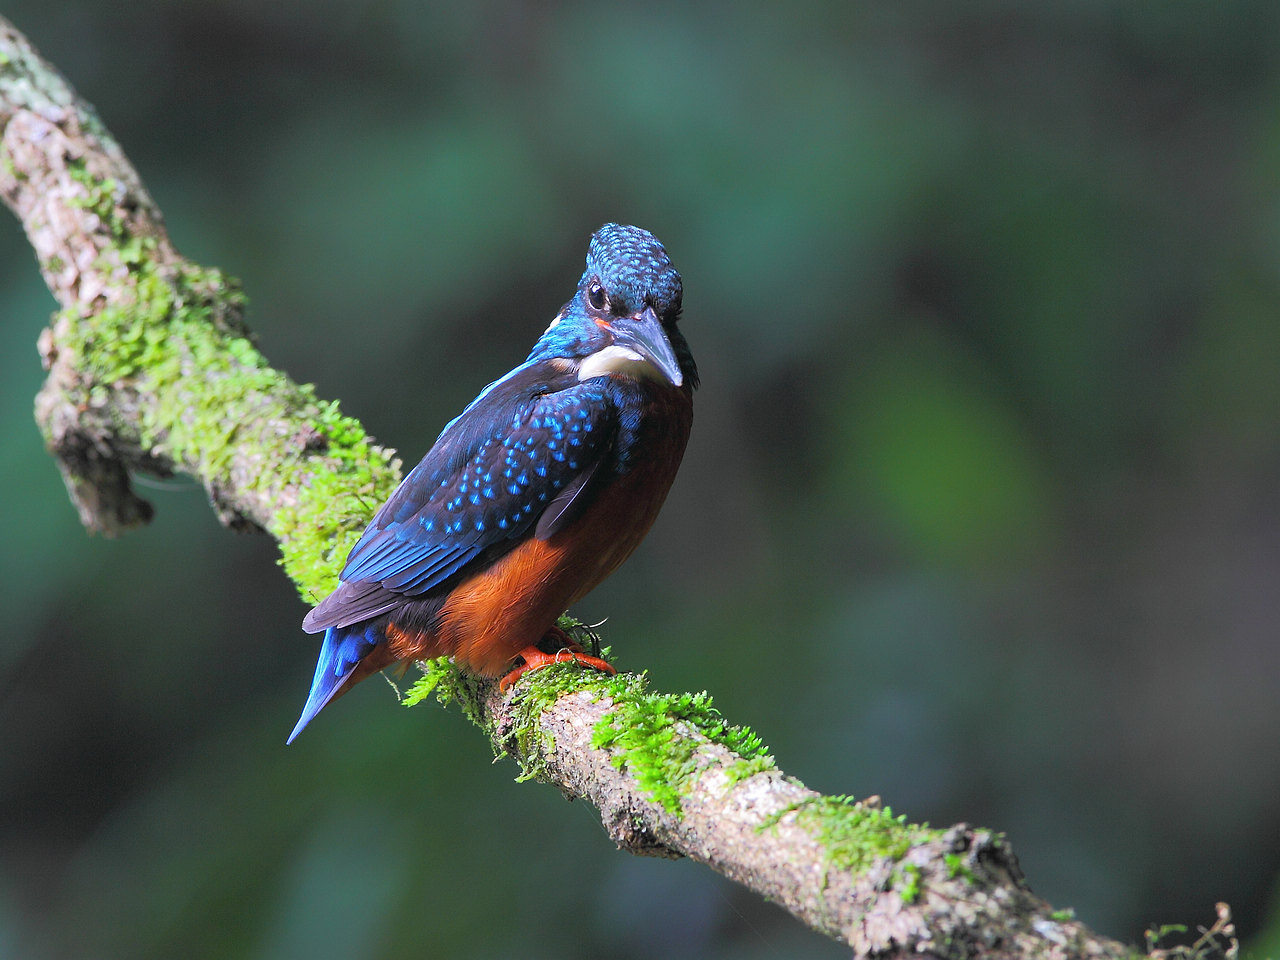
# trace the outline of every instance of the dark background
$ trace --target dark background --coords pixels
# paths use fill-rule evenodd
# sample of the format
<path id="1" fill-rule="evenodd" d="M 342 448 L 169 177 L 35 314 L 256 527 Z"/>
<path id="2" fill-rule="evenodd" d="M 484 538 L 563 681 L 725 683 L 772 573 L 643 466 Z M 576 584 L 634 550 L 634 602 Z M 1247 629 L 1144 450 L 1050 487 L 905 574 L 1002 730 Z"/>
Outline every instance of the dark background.
<path id="1" fill-rule="evenodd" d="M 899 812 L 940 825 L 963 819 L 1007 831 L 1035 890 L 1106 934 L 1138 942 L 1149 922 L 1209 923 L 1216 899 L 1232 903 L 1253 956 L 1280 953 L 1280 322 L 1280 8 L 1271 3 L 929 2 L 649 5 L 475 3 L 66 2 L 10 1 L 6 13 L 95 105 L 140 170 L 183 253 L 242 277 L 267 357 L 353 414 L 412 463 L 479 388 L 520 361 L 579 278 L 588 234 L 606 219 L 642 224 L 662 238 L 686 281 L 686 331 L 704 376 L 690 452 L 661 520 L 637 556 L 575 611 L 603 628 L 624 668 L 647 668 L 659 690 L 710 689 L 728 718 L 755 726 L 786 770 L 820 791 L 881 795 Z M 325 713 L 292 748 L 283 744 L 306 695 L 317 646 L 268 538 L 227 534 L 188 480 L 156 484 L 154 526 L 113 543 L 84 536 L 30 416 L 41 375 L 33 343 L 53 306 L 15 221 L 0 221 L 0 530 L 0 731 L 0 957 L 836 958 L 846 952 L 702 868 L 616 853 L 589 809 L 515 777 L 453 710 L 402 710 L 377 678 Z"/>

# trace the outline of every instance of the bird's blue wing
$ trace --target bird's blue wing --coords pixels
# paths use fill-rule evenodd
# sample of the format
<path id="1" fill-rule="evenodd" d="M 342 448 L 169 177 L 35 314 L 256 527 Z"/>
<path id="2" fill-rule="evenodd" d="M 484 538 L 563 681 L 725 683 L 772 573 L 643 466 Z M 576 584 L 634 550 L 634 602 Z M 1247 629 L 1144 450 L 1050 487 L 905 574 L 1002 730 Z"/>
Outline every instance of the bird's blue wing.
<path id="1" fill-rule="evenodd" d="M 617 426 L 615 409 L 601 380 L 576 381 L 546 364 L 526 364 L 491 386 L 444 430 L 432 449 L 382 507 L 348 557 L 339 588 L 308 614 L 303 627 L 310 632 L 352 624 L 396 608 L 407 598 L 424 596 L 484 554 L 490 560 L 526 535 L 549 536 L 589 498 L 592 477 L 612 445 Z"/>

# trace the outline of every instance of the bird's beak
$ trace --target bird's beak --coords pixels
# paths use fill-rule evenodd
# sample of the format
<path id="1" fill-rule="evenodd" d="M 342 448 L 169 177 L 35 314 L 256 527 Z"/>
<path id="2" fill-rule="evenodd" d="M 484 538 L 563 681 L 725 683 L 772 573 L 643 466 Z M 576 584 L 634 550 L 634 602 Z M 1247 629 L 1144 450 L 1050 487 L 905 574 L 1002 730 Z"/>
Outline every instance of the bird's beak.
<path id="1" fill-rule="evenodd" d="M 646 307 L 639 315 L 611 320 L 606 327 L 612 334 L 615 343 L 638 352 L 677 388 L 683 384 L 683 375 L 673 349 L 660 320 L 652 307 Z"/>

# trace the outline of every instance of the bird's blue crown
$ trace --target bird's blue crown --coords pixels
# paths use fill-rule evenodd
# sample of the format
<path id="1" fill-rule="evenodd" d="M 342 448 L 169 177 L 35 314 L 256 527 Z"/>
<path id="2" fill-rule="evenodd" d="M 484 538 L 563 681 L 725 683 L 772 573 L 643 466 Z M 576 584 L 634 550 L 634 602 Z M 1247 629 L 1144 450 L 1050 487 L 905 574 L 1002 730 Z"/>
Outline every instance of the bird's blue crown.
<path id="1" fill-rule="evenodd" d="M 626 314 L 635 314 L 650 304 L 666 323 L 678 317 L 682 298 L 682 281 L 660 241 L 651 233 L 638 227 L 609 223 L 597 230 L 591 240 L 586 262 L 586 268 L 578 287 L 583 290 L 593 279 L 599 279 L 612 300 L 620 300 Z"/>

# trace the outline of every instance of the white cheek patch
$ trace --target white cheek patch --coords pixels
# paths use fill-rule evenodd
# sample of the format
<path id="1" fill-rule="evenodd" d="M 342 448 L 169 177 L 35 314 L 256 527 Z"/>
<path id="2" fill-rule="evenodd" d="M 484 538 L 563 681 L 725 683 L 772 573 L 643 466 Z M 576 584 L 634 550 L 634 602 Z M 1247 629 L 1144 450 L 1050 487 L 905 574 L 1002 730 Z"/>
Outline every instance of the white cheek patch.
<path id="1" fill-rule="evenodd" d="M 543 333 L 544 336 L 556 327 L 560 323 L 563 318 L 563 314 L 557 314 Z"/>
<path id="2" fill-rule="evenodd" d="M 614 344 L 603 348 L 587 357 L 581 362 L 578 372 L 579 382 L 595 377 L 616 374 L 623 374 L 639 378 L 665 380 L 664 375 L 646 358 L 637 352 L 625 346 Z"/>

